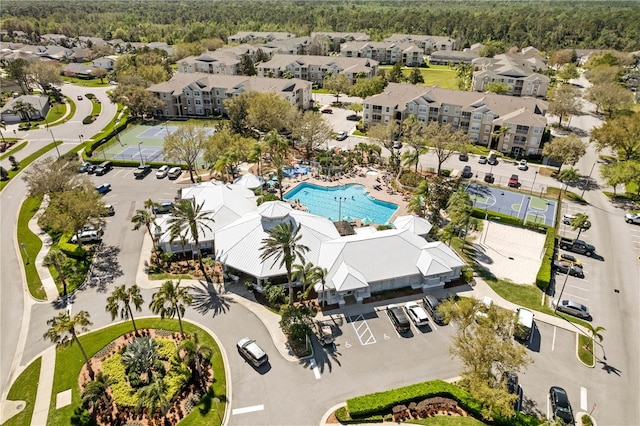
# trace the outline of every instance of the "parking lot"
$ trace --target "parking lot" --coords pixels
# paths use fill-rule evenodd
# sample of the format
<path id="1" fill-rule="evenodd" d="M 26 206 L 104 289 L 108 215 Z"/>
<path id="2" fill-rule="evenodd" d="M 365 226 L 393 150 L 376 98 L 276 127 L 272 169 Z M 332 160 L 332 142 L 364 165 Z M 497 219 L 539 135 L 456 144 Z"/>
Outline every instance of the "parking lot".
<path id="1" fill-rule="evenodd" d="M 131 219 L 137 209 L 144 209 L 144 202 L 151 198 L 154 202 L 173 201 L 179 189 L 191 182 L 179 183 L 183 180 L 156 179 L 154 170 L 142 179 L 135 179 L 134 174 L 135 168 L 122 168 L 116 167 L 103 176 L 89 175 L 95 185 L 110 184 L 112 189 L 103 196 L 104 203 L 114 205 L 115 215 L 106 218 L 106 224 L 100 253 L 97 258 L 92 271 L 95 278 L 94 285 L 107 286 L 113 283 L 131 283 L 135 281 L 136 271 L 145 230 L 132 231 L 133 225 Z M 183 172 L 182 179 L 188 175 Z"/>

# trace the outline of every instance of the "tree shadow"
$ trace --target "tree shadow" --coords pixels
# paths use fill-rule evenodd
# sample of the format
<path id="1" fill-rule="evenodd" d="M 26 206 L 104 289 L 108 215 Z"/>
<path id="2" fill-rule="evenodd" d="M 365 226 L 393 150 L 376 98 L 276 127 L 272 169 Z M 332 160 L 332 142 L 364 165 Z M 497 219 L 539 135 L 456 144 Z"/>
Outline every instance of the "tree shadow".
<path id="1" fill-rule="evenodd" d="M 99 292 L 106 292 L 108 284 L 113 283 L 115 279 L 123 275 L 123 273 L 118 258 L 121 249 L 116 246 L 100 246 L 97 250 L 92 263 L 87 281 L 87 285 Z"/>
<path id="2" fill-rule="evenodd" d="M 537 403 L 532 399 L 527 397 L 523 395 L 521 407 L 521 411 L 526 414 L 541 418 L 545 416 L 545 413 L 541 411 L 541 410 Z"/>
<path id="3" fill-rule="evenodd" d="M 230 304 L 233 303 L 232 298 L 221 295 L 212 282 L 199 280 L 198 282 L 200 286 L 198 287 L 192 287 L 191 294 L 193 298 L 191 306 L 198 312 L 204 315 L 212 311 L 214 317 L 219 314 L 227 312 L 230 308 Z"/>
<path id="4" fill-rule="evenodd" d="M 343 355 L 338 350 L 338 346 L 335 342 L 329 345 L 323 345 L 315 335 L 311 335 L 310 339 L 314 352 L 314 356 L 299 360 L 299 364 L 305 368 L 313 368 L 311 361 L 315 359 L 315 364 L 321 374 L 333 372 L 333 365 L 342 366 L 339 358 Z"/>
<path id="5" fill-rule="evenodd" d="M 614 374 L 619 377 L 621 376 L 621 370 L 620 370 L 613 366 L 602 360 L 598 360 L 597 362 L 602 365 L 602 370 L 603 370 L 609 374 Z"/>

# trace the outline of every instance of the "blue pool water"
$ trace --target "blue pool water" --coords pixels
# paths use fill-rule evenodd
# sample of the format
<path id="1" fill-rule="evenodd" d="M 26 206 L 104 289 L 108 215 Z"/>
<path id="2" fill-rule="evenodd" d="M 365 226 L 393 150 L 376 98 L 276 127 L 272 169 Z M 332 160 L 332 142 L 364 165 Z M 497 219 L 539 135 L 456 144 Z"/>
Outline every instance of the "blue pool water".
<path id="1" fill-rule="evenodd" d="M 338 220 L 338 214 L 342 215 L 342 220 L 351 220 L 357 217 L 365 222 L 372 222 L 380 224 L 386 224 L 399 207 L 395 204 L 378 200 L 369 196 L 364 185 L 352 184 L 335 187 L 324 187 L 306 183 L 302 183 L 283 196 L 288 200 L 298 200 L 308 208 L 309 212 L 329 219 L 333 221 Z"/>

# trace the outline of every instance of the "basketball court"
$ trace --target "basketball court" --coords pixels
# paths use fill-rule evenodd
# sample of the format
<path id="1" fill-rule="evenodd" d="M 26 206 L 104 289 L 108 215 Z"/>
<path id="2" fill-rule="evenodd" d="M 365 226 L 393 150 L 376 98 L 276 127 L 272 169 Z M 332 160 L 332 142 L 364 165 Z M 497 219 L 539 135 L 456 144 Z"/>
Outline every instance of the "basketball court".
<path id="1" fill-rule="evenodd" d="M 470 195 L 474 207 L 485 210 L 488 212 L 495 212 L 519 218 L 526 223 L 530 222 L 543 224 L 549 226 L 553 226 L 555 222 L 556 201 L 540 197 L 530 193 L 518 192 L 484 185 L 473 182 L 467 186 L 466 190 Z"/>

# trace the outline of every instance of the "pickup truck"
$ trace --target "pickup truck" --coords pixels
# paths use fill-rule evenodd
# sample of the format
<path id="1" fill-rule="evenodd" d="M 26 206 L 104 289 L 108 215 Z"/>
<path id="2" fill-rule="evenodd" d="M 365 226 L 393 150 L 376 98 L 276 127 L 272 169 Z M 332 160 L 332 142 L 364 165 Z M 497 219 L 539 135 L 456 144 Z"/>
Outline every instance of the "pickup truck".
<path id="1" fill-rule="evenodd" d="M 592 256 L 595 252 L 595 247 L 581 240 L 575 240 L 563 237 L 560 237 L 559 245 L 561 249 L 578 253 L 583 254 L 587 256 Z"/>
<path id="2" fill-rule="evenodd" d="M 135 179 L 141 179 L 151 172 L 151 166 L 147 164 L 146 165 L 142 165 L 138 166 L 136 170 L 134 171 L 134 175 Z"/>

